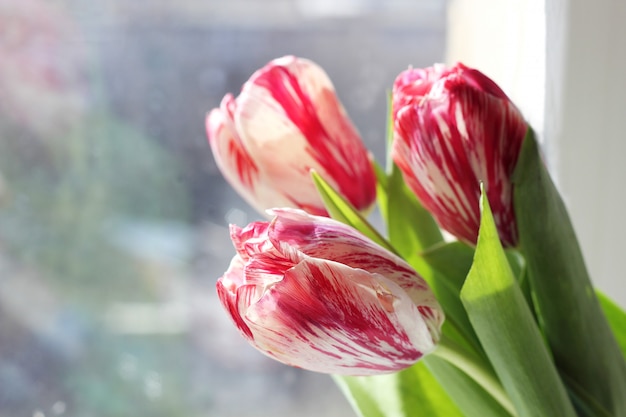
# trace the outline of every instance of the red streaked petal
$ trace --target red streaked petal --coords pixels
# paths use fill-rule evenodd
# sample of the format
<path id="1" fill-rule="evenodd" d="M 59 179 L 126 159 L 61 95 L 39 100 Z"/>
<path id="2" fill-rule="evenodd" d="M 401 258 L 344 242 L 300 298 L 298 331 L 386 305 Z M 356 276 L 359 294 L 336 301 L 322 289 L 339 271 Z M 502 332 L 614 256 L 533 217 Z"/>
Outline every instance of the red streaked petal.
<path id="1" fill-rule="evenodd" d="M 224 174 L 228 181 L 248 192 L 254 189 L 255 184 L 258 174 L 258 167 L 237 134 L 233 124 L 233 112 L 235 108 L 235 102 L 233 96 L 229 94 L 224 97 L 219 109 L 213 109 L 207 116 L 206 125 L 209 141 L 217 164 Z"/>
<path id="2" fill-rule="evenodd" d="M 392 372 L 405 368 L 433 349 L 436 342 L 418 309 L 400 287 L 382 276 L 329 261 L 305 259 L 296 266 L 288 270 L 282 280 L 269 288 L 257 303 L 249 306 L 243 316 L 253 335 L 253 343 L 258 349 L 281 362 L 319 372 L 342 374 L 362 375 Z"/>
<path id="3" fill-rule="evenodd" d="M 244 337 L 248 340 L 252 340 L 253 336 L 248 326 L 242 318 L 240 314 L 240 304 L 238 294 L 244 279 L 243 276 L 243 261 L 239 256 L 235 256 L 231 261 L 229 268 L 222 277 L 218 279 L 216 286 L 218 297 L 224 308 L 227 312 L 235 325 Z"/>
<path id="4" fill-rule="evenodd" d="M 430 102 L 418 107 L 408 107 L 399 113 L 396 123 L 396 136 L 392 151 L 393 158 L 405 176 L 408 185 L 427 209 L 431 212 L 442 227 L 465 241 L 471 242 L 475 239 L 479 224 L 478 199 L 475 194 L 480 185 L 469 167 L 464 149 L 458 149 L 462 144 L 455 126 L 446 119 L 447 112 L 434 109 Z"/>
<path id="5" fill-rule="evenodd" d="M 407 105 L 413 105 L 421 103 L 424 97 L 430 93 L 433 84 L 451 71 L 442 64 L 436 64 L 432 67 L 426 68 L 410 68 L 400 73 L 395 79 L 392 92 L 394 120 L 399 111 Z"/>
<path id="6" fill-rule="evenodd" d="M 456 80 L 452 77 L 449 79 L 454 82 L 469 85 L 477 90 L 494 96 L 501 99 L 509 101 L 508 97 L 500 87 L 495 82 L 478 70 L 468 67 L 460 63 L 455 66 L 455 70 L 460 76 L 462 80 Z M 453 87 L 447 86 L 448 89 Z"/>
<path id="7" fill-rule="evenodd" d="M 526 125 L 520 113 L 493 82 L 478 72 L 459 65 L 456 72 L 433 84 L 431 93 L 418 105 L 405 107 L 397 115 L 395 123 L 395 137 L 392 156 L 402 171 L 409 186 L 442 227 L 466 242 L 475 243 L 479 224 L 479 210 L 480 182 L 484 182 L 504 246 L 515 245 L 517 238 L 512 203 L 512 189 L 510 180 L 526 129 Z"/>
<path id="8" fill-rule="evenodd" d="M 378 273 L 391 279 L 406 290 L 415 289 L 420 291 L 428 287 L 426 283 L 404 260 L 381 247 L 356 230 L 342 223 L 332 219 L 312 216 L 300 210 L 288 209 L 275 209 L 270 212 L 276 216 L 268 229 L 268 237 L 277 248 L 281 242 L 311 257 L 330 260 L 374 273 Z"/>
<path id="9" fill-rule="evenodd" d="M 250 343 L 266 354 L 284 363 L 320 372 L 360 375 L 394 372 L 409 366 L 433 349 L 438 340 L 444 318 L 442 310 L 425 282 L 401 259 L 379 247 L 355 230 L 332 219 L 311 215 L 301 210 L 285 208 L 270 210 L 275 217 L 272 222 L 255 222 L 242 229 L 231 225 L 231 235 L 238 252 L 229 269 L 218 282 L 218 295 L 235 324 Z"/>
<path id="10" fill-rule="evenodd" d="M 256 157 L 241 139 L 234 124 L 234 116 L 237 106 L 232 96 L 228 94 L 224 98 L 219 109 L 214 109 L 207 115 L 206 122 L 207 135 L 217 165 L 227 181 L 247 202 L 261 212 L 266 208 L 275 205 L 292 205 L 291 201 L 272 185 L 263 169 L 259 164 Z"/>
<path id="11" fill-rule="evenodd" d="M 274 61 L 255 73 L 244 87 L 237 100 L 240 111 L 235 116 L 237 129 L 241 134 L 244 141 L 265 168 L 275 187 L 280 189 L 301 207 L 313 207 L 315 213 L 325 214 L 321 200 L 310 178 L 310 170 L 314 169 L 335 187 L 359 209 L 370 207 L 375 198 L 375 180 L 369 156 L 340 102 L 328 77 L 320 67 L 310 61 L 293 57 L 286 57 Z M 355 188 L 354 182 L 357 178 L 361 185 Z M 277 158 L 281 160 L 281 164 L 276 163 Z"/>
<path id="12" fill-rule="evenodd" d="M 504 100 L 495 95 L 477 94 L 468 85 L 451 86 L 451 94 L 455 99 L 455 108 L 450 110 L 463 115 L 463 125 L 457 122 L 457 126 L 464 126 L 467 137 L 479 138 L 473 142 L 473 146 L 466 146 L 470 165 L 478 180 L 485 184 L 486 193 L 490 203 L 503 246 L 514 246 L 517 242 L 517 231 L 513 203 L 513 187 L 510 179 L 513 173 L 527 128 L 527 124 L 518 109 L 508 100 Z"/>
<path id="13" fill-rule="evenodd" d="M 306 206 L 316 213 L 326 214 L 325 208 L 310 176 L 310 169 L 322 170 L 318 162 L 313 159 L 307 150 L 308 146 L 302 132 L 290 121 L 282 108 L 274 100 L 266 89 L 256 86 L 250 86 L 244 90 L 238 98 L 239 110 L 236 116 L 237 129 L 248 147 L 262 166 L 270 187 L 281 192 L 287 201 L 283 206 L 299 207 Z M 281 206 L 277 202 L 266 207 Z M 329 177 L 323 172 L 324 177 Z"/>
<path id="14" fill-rule="evenodd" d="M 239 256 L 241 256 L 244 261 L 246 261 L 258 253 L 271 250 L 272 246 L 272 242 L 267 237 L 268 222 L 253 222 L 243 228 L 235 225 L 230 225 L 230 236 L 234 246 Z"/>

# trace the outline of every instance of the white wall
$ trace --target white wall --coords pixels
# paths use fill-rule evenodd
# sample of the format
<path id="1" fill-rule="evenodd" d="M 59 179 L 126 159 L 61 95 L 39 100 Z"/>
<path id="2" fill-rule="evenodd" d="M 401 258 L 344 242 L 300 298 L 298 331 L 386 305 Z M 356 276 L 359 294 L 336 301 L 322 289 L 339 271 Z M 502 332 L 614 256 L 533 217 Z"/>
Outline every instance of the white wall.
<path id="1" fill-rule="evenodd" d="M 459 61 L 480 70 L 495 80 L 521 109 L 527 119 L 540 133 L 543 129 L 544 105 L 545 56 L 544 50 L 545 36 L 544 0 L 450 0 L 448 11 L 448 32 L 447 61 L 451 64 Z"/>
<path id="2" fill-rule="evenodd" d="M 547 0 L 546 8 L 547 24 L 547 43 L 546 136 L 552 142 L 557 179 L 565 197 L 595 283 L 622 305 L 626 306 L 626 228 L 626 42 L 626 3 L 622 0 Z"/>
<path id="3" fill-rule="evenodd" d="M 540 133 L 549 166 L 563 194 L 584 252 L 588 267 L 595 283 L 621 305 L 626 307 L 626 274 L 621 266 L 626 257 L 626 146 L 623 132 L 626 125 L 626 27 L 626 3 L 622 0 L 527 0 L 450 0 L 447 62 L 462 61 L 481 70 L 496 80 L 518 105 L 530 122 Z"/>

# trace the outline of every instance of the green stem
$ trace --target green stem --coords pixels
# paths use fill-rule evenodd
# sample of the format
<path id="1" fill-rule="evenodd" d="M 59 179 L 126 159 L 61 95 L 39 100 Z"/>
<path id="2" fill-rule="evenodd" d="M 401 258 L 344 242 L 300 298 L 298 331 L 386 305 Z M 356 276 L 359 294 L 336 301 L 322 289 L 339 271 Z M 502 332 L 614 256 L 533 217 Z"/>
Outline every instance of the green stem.
<path id="1" fill-rule="evenodd" d="M 479 357 L 465 349 L 442 334 L 438 347 L 432 354 L 437 356 L 455 366 L 464 372 L 483 388 L 508 412 L 513 416 L 517 416 L 517 413 L 511 401 L 491 367 L 485 364 Z"/>

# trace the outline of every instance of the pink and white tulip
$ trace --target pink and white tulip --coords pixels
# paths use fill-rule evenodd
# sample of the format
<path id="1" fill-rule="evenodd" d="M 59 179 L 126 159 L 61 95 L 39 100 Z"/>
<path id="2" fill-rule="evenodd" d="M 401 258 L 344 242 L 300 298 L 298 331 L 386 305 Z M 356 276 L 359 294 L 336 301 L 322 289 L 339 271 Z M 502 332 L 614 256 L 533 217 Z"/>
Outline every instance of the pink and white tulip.
<path id="1" fill-rule="evenodd" d="M 223 98 L 220 108 L 214 109 L 207 115 L 206 126 L 209 140 L 217 165 L 228 182 L 254 207 L 261 212 L 273 207 L 290 207 L 303 209 L 313 214 L 326 215 L 326 210 L 310 176 L 310 171 L 315 170 L 359 210 L 364 211 L 373 205 L 376 194 L 375 178 L 370 157 L 357 132 L 336 95 L 333 85 L 323 69 L 309 60 L 287 56 L 272 61 L 252 75 L 236 99 L 230 93 Z"/>
<path id="2" fill-rule="evenodd" d="M 255 222 L 244 228 L 231 226 L 231 237 L 237 252 L 225 274 L 218 280 L 217 289 L 220 300 L 241 333 L 253 346 L 270 357 L 286 364 L 324 373 L 355 375 L 370 375 L 394 372 L 409 366 L 434 349 L 439 339 L 444 315 L 428 285 L 406 262 L 379 246 L 356 230 L 329 218 L 311 215 L 297 209 L 275 209 L 270 211 L 275 217 L 271 222 Z"/>
<path id="3" fill-rule="evenodd" d="M 511 179 L 527 129 L 523 116 L 506 95 L 494 82 L 479 71 L 458 64 L 449 68 L 440 65 L 424 69 L 409 69 L 398 76 L 393 86 L 394 126 L 395 134 L 392 155 L 410 189 L 414 192 L 425 208 L 429 210 L 441 227 L 463 241 L 470 243 L 476 242 L 480 221 L 479 207 L 480 183 L 484 184 L 503 246 L 516 246 L 518 239 L 513 203 Z"/>

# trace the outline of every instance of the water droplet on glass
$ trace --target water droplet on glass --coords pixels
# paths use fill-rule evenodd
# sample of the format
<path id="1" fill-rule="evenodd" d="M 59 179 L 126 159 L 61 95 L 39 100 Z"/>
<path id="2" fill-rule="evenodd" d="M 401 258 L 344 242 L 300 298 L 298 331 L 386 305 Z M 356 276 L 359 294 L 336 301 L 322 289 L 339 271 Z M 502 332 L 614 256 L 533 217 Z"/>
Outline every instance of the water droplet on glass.
<path id="1" fill-rule="evenodd" d="M 247 214 L 241 210 L 236 208 L 232 208 L 225 214 L 225 219 L 228 224 L 235 224 L 241 226 L 247 224 Z"/>
<path id="2" fill-rule="evenodd" d="M 135 357 L 127 354 L 122 357 L 118 366 L 118 370 L 119 374 L 122 378 L 127 380 L 135 378 L 138 370 L 137 361 Z"/>
<path id="3" fill-rule="evenodd" d="M 147 397 L 151 399 L 155 399 L 161 396 L 162 392 L 162 385 L 161 378 L 159 374 L 155 372 L 151 372 L 146 375 L 144 379 L 144 392 Z"/>
<path id="4" fill-rule="evenodd" d="M 61 415 L 65 413 L 66 409 L 66 403 L 62 401 L 56 401 L 58 402 L 54 403 L 51 409 L 54 415 Z"/>

